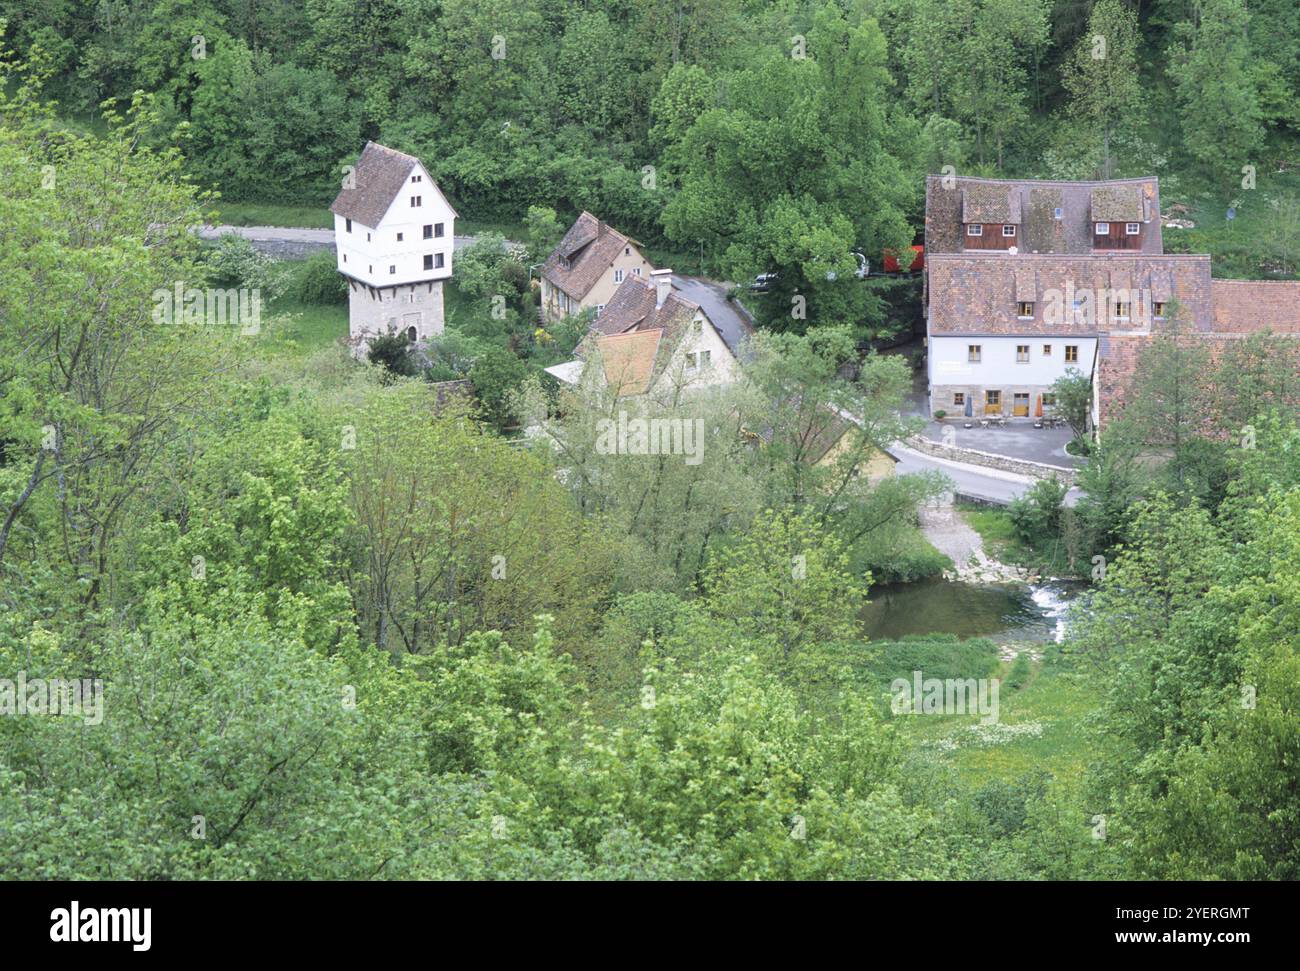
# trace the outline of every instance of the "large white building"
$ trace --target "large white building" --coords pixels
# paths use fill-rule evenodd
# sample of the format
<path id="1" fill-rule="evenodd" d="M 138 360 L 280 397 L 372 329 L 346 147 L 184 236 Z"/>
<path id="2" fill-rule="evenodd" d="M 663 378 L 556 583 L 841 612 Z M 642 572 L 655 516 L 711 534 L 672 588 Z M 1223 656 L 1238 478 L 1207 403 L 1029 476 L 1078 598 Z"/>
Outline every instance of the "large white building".
<path id="1" fill-rule="evenodd" d="M 418 158 L 369 141 L 330 209 L 334 215 L 338 270 L 348 279 L 350 336 L 359 353 L 364 349 L 368 337 L 398 331 L 414 342 L 440 334 L 444 327 L 443 284 L 453 273 L 454 224 L 457 214 Z"/>

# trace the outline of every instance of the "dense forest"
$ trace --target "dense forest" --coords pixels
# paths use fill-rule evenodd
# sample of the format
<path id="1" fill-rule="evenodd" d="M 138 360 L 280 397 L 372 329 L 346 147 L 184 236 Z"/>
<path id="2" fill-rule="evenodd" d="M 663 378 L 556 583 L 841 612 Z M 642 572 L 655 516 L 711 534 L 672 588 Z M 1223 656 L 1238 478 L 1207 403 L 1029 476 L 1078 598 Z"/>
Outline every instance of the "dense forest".
<path id="1" fill-rule="evenodd" d="M 894 296 L 853 282 L 853 250 L 877 254 L 917 239 L 927 172 L 1069 178 L 1150 174 L 1197 219 L 1181 242 L 1237 276 L 1295 276 L 1300 10 L 1289 0 L 1058 0 L 700 1 L 258 0 L 0 0 L 0 679 L 99 679 L 104 717 L 0 717 L 0 877 L 24 879 L 1295 879 L 1300 877 L 1300 379 L 1267 333 L 1215 360 L 1174 326 L 1140 360 L 1131 409 L 1091 447 L 1073 508 L 1046 482 L 1005 513 L 1019 549 L 1088 581 L 1062 642 L 1006 660 L 992 640 L 938 635 L 869 641 L 860 621 L 874 584 L 933 576 L 949 566 L 918 530 L 918 508 L 950 487 L 932 474 L 861 478 L 859 463 L 915 429 L 901 408 L 912 378 L 902 358 L 868 351 Z M 527 269 L 585 207 L 672 259 L 733 281 L 779 268 L 745 367 L 747 380 L 703 398 L 671 395 L 656 407 L 703 427 L 702 461 L 611 454 L 595 445 L 594 427 L 626 404 L 594 387 L 561 392 L 537 379 L 540 365 L 567 358 L 582 329 L 536 328 Z M 193 230 L 233 203 L 324 209 L 367 137 L 420 155 L 464 216 L 524 244 L 522 261 L 494 234 L 459 254 L 446 337 L 420 353 L 390 347 L 362 363 L 310 330 L 341 298 L 332 259 L 277 266 L 235 243 L 207 247 Z M 264 285 L 272 306 L 257 335 L 158 319 L 154 294 L 180 281 Z M 943 678 L 1002 680 L 1001 720 L 909 718 L 891 703 L 891 684 L 921 669 Z M 856 416 L 832 461 L 809 462 L 809 448 L 843 412 Z M 441 399 L 433 381 L 468 375 L 479 399 Z M 774 309 L 796 288 L 810 297 L 796 326 Z M 485 310 L 497 293 L 513 295 L 504 319 Z"/>

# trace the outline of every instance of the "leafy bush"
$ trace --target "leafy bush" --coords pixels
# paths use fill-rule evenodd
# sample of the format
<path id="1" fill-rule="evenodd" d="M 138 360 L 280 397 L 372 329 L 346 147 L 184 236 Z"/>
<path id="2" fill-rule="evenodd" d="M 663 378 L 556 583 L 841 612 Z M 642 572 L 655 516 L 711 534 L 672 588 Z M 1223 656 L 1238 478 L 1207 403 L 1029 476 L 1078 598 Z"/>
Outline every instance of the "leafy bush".
<path id="1" fill-rule="evenodd" d="M 323 250 L 313 254 L 298 267 L 288 292 L 296 300 L 304 304 L 333 305 L 346 303 L 347 297 L 347 285 L 343 276 L 338 272 L 332 250 Z"/>
<path id="2" fill-rule="evenodd" d="M 249 240 L 244 237 L 232 233 L 220 236 L 216 243 L 207 250 L 206 262 L 209 272 L 209 282 L 218 287 L 244 288 L 261 291 L 262 300 L 271 300 L 281 295 L 286 287 L 286 274 L 284 265 L 257 251 Z"/>
<path id="3" fill-rule="evenodd" d="M 1039 480 L 1024 494 L 1010 504 L 1008 511 L 1018 536 L 1023 541 L 1032 545 L 1054 538 L 1059 531 L 1064 500 L 1068 487 L 1053 477 L 1048 479 Z"/>
<path id="4" fill-rule="evenodd" d="M 385 334 L 370 341 L 368 360 L 372 363 L 380 364 L 391 374 L 410 377 L 417 373 L 416 361 L 411 353 L 411 346 L 404 335 L 398 334 Z"/>

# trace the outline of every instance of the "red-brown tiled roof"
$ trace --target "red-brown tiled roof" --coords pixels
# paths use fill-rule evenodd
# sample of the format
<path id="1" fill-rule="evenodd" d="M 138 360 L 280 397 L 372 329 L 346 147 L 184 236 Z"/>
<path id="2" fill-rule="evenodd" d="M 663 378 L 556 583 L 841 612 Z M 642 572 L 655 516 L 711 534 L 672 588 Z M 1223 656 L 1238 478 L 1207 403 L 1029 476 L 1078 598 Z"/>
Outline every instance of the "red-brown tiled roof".
<path id="1" fill-rule="evenodd" d="M 584 210 L 545 262 L 541 275 L 575 300 L 582 300 L 613 262 L 621 250 L 632 244 L 631 240 Z"/>
<path id="2" fill-rule="evenodd" d="M 1213 313 L 1213 331 L 1221 333 L 1251 333 L 1268 330 L 1278 333 L 1300 333 L 1300 281 L 1263 281 L 1213 280 L 1211 286 Z"/>
<path id="3" fill-rule="evenodd" d="M 1091 182 L 1008 180 L 928 176 L 926 187 L 925 249 L 927 259 L 931 254 L 963 252 L 963 222 L 1018 223 L 1017 249 L 1022 253 L 1087 254 L 1093 249 L 1093 228 L 1094 212 L 1123 213 L 1128 221 L 1144 222 L 1140 252 L 1155 255 L 1163 252 L 1157 179 L 1153 178 Z M 1061 219 L 1056 219 L 1055 210 L 1061 209 Z"/>

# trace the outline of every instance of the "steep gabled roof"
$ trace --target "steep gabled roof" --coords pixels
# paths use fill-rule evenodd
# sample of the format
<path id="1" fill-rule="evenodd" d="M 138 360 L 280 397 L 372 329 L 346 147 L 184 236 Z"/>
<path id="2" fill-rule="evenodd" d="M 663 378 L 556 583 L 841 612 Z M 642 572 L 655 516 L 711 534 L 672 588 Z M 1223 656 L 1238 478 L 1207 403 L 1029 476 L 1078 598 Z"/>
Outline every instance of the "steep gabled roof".
<path id="1" fill-rule="evenodd" d="M 416 166 L 421 164 L 417 158 L 368 140 L 355 168 L 352 188 L 342 188 L 330 208 L 331 212 L 370 228 L 375 228 L 389 209 Z M 442 196 L 438 186 L 430 180 L 430 189 Z"/>
<path id="2" fill-rule="evenodd" d="M 625 279 L 592 327 L 579 349 L 595 347 L 600 354 L 608 382 L 622 395 L 644 393 L 667 367 L 680 340 L 688 332 L 690 324 L 698 312 L 705 317 L 699 305 L 671 291 L 661 305 L 657 305 L 657 289 L 653 284 L 635 276 Z M 611 375 L 611 352 L 616 363 L 617 382 Z M 640 334 L 638 342 L 622 340 Z M 632 367 L 629 356 L 636 360 L 638 366 Z M 654 342 L 643 335 L 655 334 Z M 627 380 L 627 374 L 635 376 L 637 380 Z"/>
<path id="3" fill-rule="evenodd" d="M 655 363 L 663 334 L 660 328 L 599 337 L 596 342 L 607 385 L 619 396 L 638 395 L 648 390 L 655 372 Z"/>
<path id="4" fill-rule="evenodd" d="M 925 255 L 963 252 L 963 222 L 1018 223 L 1020 228 L 1016 242 L 1019 253 L 1085 254 L 1093 251 L 1093 221 L 1136 221 L 1144 223 L 1139 253 L 1158 254 L 1163 252 L 1159 207 L 1158 180 L 1153 177 L 1103 182 L 1008 180 L 929 176 L 926 187 Z"/>
<path id="5" fill-rule="evenodd" d="M 633 244 L 632 240 L 598 219 L 588 211 L 583 211 L 547 259 L 541 271 L 543 277 L 574 299 L 582 300 L 613 262 L 623 248 Z"/>

